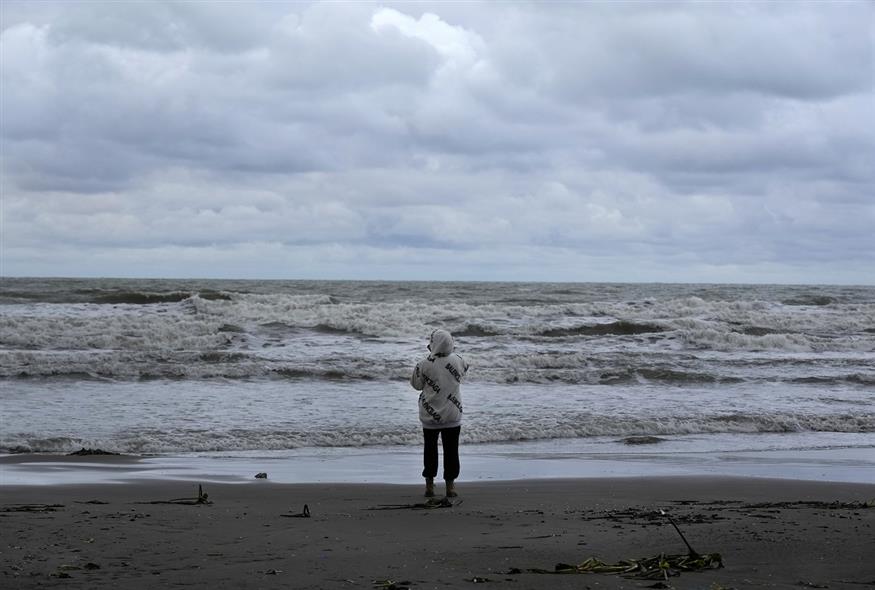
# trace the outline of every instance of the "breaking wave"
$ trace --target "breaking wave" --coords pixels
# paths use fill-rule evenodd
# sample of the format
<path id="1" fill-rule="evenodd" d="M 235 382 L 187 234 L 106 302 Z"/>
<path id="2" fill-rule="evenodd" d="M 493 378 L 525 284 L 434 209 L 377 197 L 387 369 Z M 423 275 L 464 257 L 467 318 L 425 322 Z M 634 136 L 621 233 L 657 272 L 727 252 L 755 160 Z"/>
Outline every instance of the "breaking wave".
<path id="1" fill-rule="evenodd" d="M 838 383 L 844 383 L 868 386 L 875 386 L 875 373 L 869 374 L 855 373 L 853 374 L 826 376 L 811 376 L 792 378 L 790 382 L 803 384 L 832 385 Z"/>
<path id="2" fill-rule="evenodd" d="M 666 331 L 667 329 L 661 326 L 650 324 L 642 324 L 625 321 L 618 321 L 600 324 L 579 326 L 571 328 L 553 328 L 540 331 L 537 335 L 547 337 L 592 336 L 599 336 L 614 335 L 623 336 L 652 333 L 657 333 Z"/>
<path id="3" fill-rule="evenodd" d="M 755 380 L 769 374 L 781 382 L 872 384 L 871 360 L 875 349 L 875 307 L 868 290 L 847 304 L 848 295 L 806 291 L 779 298 L 719 299 L 716 294 L 732 294 L 732 288 L 689 289 L 673 288 L 672 296 L 616 298 L 623 286 L 602 286 L 611 298 L 572 301 L 577 288 L 525 286 L 516 295 L 503 287 L 461 287 L 459 292 L 489 294 L 485 302 L 468 295 L 433 300 L 407 284 L 365 284 L 336 295 L 333 285 L 309 284 L 310 291 L 252 292 L 169 281 L 127 284 L 104 289 L 58 289 L 40 297 L 40 305 L 9 303 L 35 294 L 25 288 L 4 291 L 3 320 L 0 324 L 0 378 L 55 376 L 128 379 L 291 378 L 406 379 L 410 364 L 422 351 L 422 339 L 438 325 L 455 333 L 460 351 L 475 368 L 469 379 L 501 383 L 551 383 L 623 385 L 640 383 L 701 384 Z M 845 376 L 822 377 L 803 367 L 818 356 L 839 364 Z M 647 287 L 657 294 L 664 287 Z M 777 368 L 801 367 L 789 372 Z"/>
<path id="4" fill-rule="evenodd" d="M 467 324 L 463 329 L 457 330 L 453 333 L 456 338 L 480 338 L 500 335 L 499 331 L 477 324 Z"/>
<path id="5" fill-rule="evenodd" d="M 232 297 L 228 294 L 217 292 L 202 291 L 204 292 L 151 293 L 145 292 L 126 292 L 97 294 L 87 302 L 105 304 L 151 305 L 156 304 L 181 302 L 196 296 L 202 299 L 215 301 L 219 300 L 230 301 Z"/>
<path id="6" fill-rule="evenodd" d="M 109 437 L 43 437 L 24 434 L 4 435 L 0 443 L 0 453 L 70 453 L 82 448 L 99 448 L 106 451 L 131 455 L 260 450 L 282 450 L 309 447 L 360 447 L 393 445 L 416 446 L 421 445 L 421 431 L 417 428 L 339 427 L 312 431 L 264 429 L 199 430 L 195 429 L 168 431 L 156 429 L 140 432 L 128 432 Z M 570 416 L 564 420 L 494 421 L 487 424 L 479 424 L 463 429 L 463 438 L 466 443 L 488 443 L 598 437 L 611 437 L 625 439 L 632 437 L 670 437 L 674 435 L 729 433 L 779 433 L 824 432 L 863 433 L 875 432 L 875 415 L 854 416 L 850 415 L 815 416 L 788 414 L 761 415 L 732 414 L 707 417 L 684 417 L 624 418 L 580 415 Z"/>
<path id="7" fill-rule="evenodd" d="M 38 350 L 0 351 L 0 379 L 111 379 L 122 380 L 167 379 L 201 380 L 218 378 L 232 380 L 261 379 L 293 379 L 396 382 L 408 381 L 414 357 L 387 352 L 369 357 L 355 353 L 357 349 L 371 344 L 357 339 L 349 352 L 335 351 L 330 357 L 312 353 L 303 358 L 297 348 L 272 347 L 268 341 L 252 350 L 235 347 L 232 341 L 242 335 L 227 326 L 219 335 L 231 340 L 220 346 L 174 350 L 107 350 L 97 349 L 52 351 Z M 695 358 L 649 358 L 642 354 L 615 353 L 596 357 L 586 351 L 556 350 L 547 352 L 509 351 L 495 347 L 480 353 L 463 354 L 472 367 L 467 379 L 468 383 L 630 386 L 646 385 L 699 386 L 757 382 L 831 386 L 839 385 L 868 387 L 875 385 L 875 373 L 863 369 L 868 355 L 854 361 L 845 361 L 846 372 L 835 371 L 836 363 L 824 360 L 816 364 L 810 356 L 789 360 L 784 363 L 728 360 L 704 362 Z"/>
<path id="8" fill-rule="evenodd" d="M 802 295 L 797 297 L 786 299 L 781 302 L 785 305 L 792 306 L 824 306 L 831 305 L 839 301 L 834 297 L 825 295 Z"/>

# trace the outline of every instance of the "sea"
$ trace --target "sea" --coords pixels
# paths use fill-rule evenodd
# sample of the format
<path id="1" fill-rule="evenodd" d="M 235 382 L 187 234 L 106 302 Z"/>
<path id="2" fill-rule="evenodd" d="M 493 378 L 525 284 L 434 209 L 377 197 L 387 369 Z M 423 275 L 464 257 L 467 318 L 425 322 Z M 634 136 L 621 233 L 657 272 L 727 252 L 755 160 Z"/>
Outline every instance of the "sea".
<path id="1" fill-rule="evenodd" d="M 65 454 L 85 448 L 136 456 L 143 474 L 247 480 L 260 470 L 281 481 L 420 481 L 421 430 L 417 419 L 417 394 L 408 383 L 413 365 L 425 355 L 429 334 L 440 326 L 455 335 L 456 350 L 471 366 L 463 386 L 462 480 L 665 474 L 712 474 L 875 482 L 875 290 L 874 286 L 447 282 L 400 282 L 21 278 L 3 277 L 0 286 L 0 455 Z M 47 473 L 8 463 L 0 473 L 0 483 L 55 482 Z M 96 468 L 87 477 L 108 477 Z"/>

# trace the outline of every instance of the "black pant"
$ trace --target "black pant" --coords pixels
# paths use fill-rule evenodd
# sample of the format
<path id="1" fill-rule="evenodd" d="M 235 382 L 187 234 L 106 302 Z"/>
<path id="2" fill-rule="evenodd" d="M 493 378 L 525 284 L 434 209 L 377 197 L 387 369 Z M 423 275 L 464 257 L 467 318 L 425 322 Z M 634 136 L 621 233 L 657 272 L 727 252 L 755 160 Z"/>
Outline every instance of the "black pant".
<path id="1" fill-rule="evenodd" d="M 438 467 L 438 437 L 440 436 L 443 449 L 443 475 L 445 481 L 453 481 L 458 477 L 460 470 L 458 447 L 461 426 L 453 428 L 437 429 L 423 429 L 424 439 L 424 469 L 421 475 L 426 478 L 433 478 L 437 475 Z"/>

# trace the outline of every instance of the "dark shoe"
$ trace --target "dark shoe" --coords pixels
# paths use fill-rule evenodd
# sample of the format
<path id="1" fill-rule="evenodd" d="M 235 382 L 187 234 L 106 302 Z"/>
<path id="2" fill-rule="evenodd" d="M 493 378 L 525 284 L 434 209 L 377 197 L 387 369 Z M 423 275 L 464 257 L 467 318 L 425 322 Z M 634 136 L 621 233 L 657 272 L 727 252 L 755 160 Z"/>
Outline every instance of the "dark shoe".
<path id="1" fill-rule="evenodd" d="M 455 485 L 453 481 L 446 481 L 446 497 L 451 498 L 457 497 L 458 495 L 455 489 Z"/>
<path id="2" fill-rule="evenodd" d="M 424 495 L 426 497 L 434 497 L 435 495 L 434 486 L 434 482 L 433 478 L 426 478 L 426 487 Z"/>

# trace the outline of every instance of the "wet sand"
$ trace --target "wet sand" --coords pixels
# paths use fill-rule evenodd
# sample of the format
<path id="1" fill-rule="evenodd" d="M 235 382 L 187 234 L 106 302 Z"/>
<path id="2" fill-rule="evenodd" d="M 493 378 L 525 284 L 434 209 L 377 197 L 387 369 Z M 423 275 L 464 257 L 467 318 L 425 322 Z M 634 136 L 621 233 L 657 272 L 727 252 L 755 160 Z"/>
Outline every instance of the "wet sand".
<path id="1" fill-rule="evenodd" d="M 676 477 L 459 483 L 459 496 L 452 507 L 424 508 L 421 486 L 363 484 L 277 484 L 265 479 L 243 484 L 203 484 L 209 503 L 196 504 L 199 483 L 162 480 L 80 486 L 0 486 L 0 583 L 5 588 L 149 588 L 166 587 L 347 589 L 352 588 L 465 588 L 474 586 L 499 589 L 630 588 L 669 587 L 681 589 L 774 588 L 844 588 L 858 590 L 875 584 L 875 485 L 746 478 L 700 478 Z M 532 573 L 532 569 L 552 570 L 557 563 L 578 564 L 593 556 L 606 562 L 688 552 L 685 542 L 659 509 L 671 516 L 693 548 L 700 553 L 721 553 L 724 568 L 685 572 L 663 583 L 602 573 L 564 574 Z M 311 517 L 299 517 L 306 503 Z M 181 499 L 180 503 L 150 503 Z"/>

